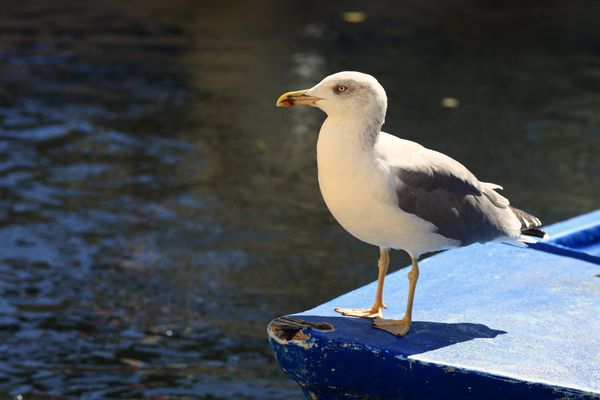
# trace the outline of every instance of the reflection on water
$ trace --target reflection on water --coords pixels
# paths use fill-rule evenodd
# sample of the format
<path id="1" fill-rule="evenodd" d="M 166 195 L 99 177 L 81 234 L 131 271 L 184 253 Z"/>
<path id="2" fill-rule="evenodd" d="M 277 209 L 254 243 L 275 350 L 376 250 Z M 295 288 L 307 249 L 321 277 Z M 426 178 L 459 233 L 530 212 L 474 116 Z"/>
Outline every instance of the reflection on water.
<path id="1" fill-rule="evenodd" d="M 243 3 L 167 2 L 75 4 L 48 1 L 10 5 L 0 16 L 0 273 L 0 397 L 53 398 L 302 398 L 298 389 L 278 372 L 265 339 L 265 324 L 276 316 L 306 309 L 375 278 L 377 250 L 358 243 L 336 225 L 325 208 L 317 188 L 314 146 L 322 115 L 312 109 L 276 110 L 273 102 L 282 91 L 309 87 L 330 72 L 355 68 L 376 75 L 388 90 L 391 109 L 386 129 L 459 158 L 483 179 L 503 184 L 513 202 L 551 222 L 594 209 L 600 192 L 600 95 L 600 34 L 595 3 L 497 6 L 496 2 L 459 1 L 374 5 L 362 9 L 362 21 L 347 21 L 347 3 L 268 2 L 248 8 Z M 439 104 L 444 97 L 459 99 L 458 108 L 446 109 Z M 398 266 L 407 262 L 401 253 L 393 254 Z"/>

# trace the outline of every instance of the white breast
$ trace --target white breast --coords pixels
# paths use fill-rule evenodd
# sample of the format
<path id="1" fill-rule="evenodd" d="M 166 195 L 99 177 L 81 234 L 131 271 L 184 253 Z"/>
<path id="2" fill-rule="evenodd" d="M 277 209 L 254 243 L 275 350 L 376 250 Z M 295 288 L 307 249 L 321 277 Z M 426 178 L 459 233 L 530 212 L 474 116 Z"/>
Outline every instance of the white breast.
<path id="1" fill-rule="evenodd" d="M 346 130 L 325 121 L 320 133 L 317 148 L 318 175 L 320 188 L 326 204 L 337 221 L 351 234 L 364 242 L 388 248 L 404 249 L 416 257 L 423 252 L 450 247 L 446 239 L 435 233 L 436 227 L 414 215 L 403 212 L 397 205 L 396 190 L 397 179 L 391 172 L 387 163 L 380 159 L 374 149 L 365 146 Z"/>

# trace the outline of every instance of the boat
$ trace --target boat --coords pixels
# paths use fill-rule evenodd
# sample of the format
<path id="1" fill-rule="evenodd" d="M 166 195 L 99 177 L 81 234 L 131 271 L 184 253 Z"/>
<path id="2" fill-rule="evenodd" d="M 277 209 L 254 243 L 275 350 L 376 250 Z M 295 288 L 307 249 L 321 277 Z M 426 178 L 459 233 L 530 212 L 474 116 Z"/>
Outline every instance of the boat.
<path id="1" fill-rule="evenodd" d="M 500 243 L 474 245 L 436 254 L 420 262 L 421 272 L 415 298 L 412 328 L 406 336 L 400 338 L 373 328 L 371 320 L 341 316 L 333 310 L 337 307 L 364 307 L 371 304 L 375 291 L 376 281 L 307 311 L 277 318 L 267 326 L 268 337 L 276 359 L 284 373 L 296 381 L 308 399 L 537 399 L 600 399 L 600 209 L 544 228 L 550 237 L 526 248 Z M 408 283 L 405 270 L 400 270 L 387 276 L 385 291 L 386 317 L 397 318 L 403 315 Z"/>

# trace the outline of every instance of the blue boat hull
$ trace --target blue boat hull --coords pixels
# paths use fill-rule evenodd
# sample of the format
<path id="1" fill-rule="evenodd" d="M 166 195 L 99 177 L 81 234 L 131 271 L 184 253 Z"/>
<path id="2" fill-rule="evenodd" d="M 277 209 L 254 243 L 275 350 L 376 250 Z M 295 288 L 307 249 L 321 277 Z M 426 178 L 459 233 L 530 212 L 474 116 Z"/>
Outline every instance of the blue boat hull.
<path id="1" fill-rule="evenodd" d="M 406 337 L 397 337 L 371 327 L 371 320 L 343 317 L 333 311 L 334 307 L 359 307 L 371 304 L 375 289 L 375 282 L 303 313 L 276 319 L 268 326 L 269 339 L 276 358 L 283 371 L 300 384 L 307 398 L 314 399 L 600 399 L 600 317 L 600 265 L 594 261 L 594 253 L 573 258 L 568 252 L 595 249 L 593 243 L 580 246 L 572 246 L 569 251 L 523 248 L 499 244 L 476 245 L 439 254 L 420 263 L 422 272 L 417 291 L 413 326 Z M 568 237 L 582 238 L 576 227 L 581 226 L 586 238 L 595 237 L 588 232 L 600 228 L 600 212 L 596 212 L 549 227 L 549 231 L 561 239 L 560 246 L 565 247 L 569 244 Z M 406 272 L 398 271 L 386 279 L 386 317 L 402 316 L 407 287 Z"/>

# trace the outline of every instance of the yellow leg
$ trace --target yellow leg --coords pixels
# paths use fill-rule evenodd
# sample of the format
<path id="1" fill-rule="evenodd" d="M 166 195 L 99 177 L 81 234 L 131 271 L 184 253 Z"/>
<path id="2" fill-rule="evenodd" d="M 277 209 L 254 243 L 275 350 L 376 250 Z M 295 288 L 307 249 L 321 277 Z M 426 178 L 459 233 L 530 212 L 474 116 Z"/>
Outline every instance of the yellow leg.
<path id="1" fill-rule="evenodd" d="M 408 298 L 405 315 L 402 319 L 398 320 L 386 319 L 379 317 L 375 318 L 373 327 L 386 331 L 398 336 L 403 336 L 407 334 L 410 328 L 412 320 L 412 312 L 414 296 L 416 285 L 419 275 L 419 269 L 416 258 L 412 258 L 412 270 L 408 273 L 409 285 Z"/>
<path id="2" fill-rule="evenodd" d="M 385 306 L 383 300 L 383 291 L 385 278 L 389 264 L 389 253 L 387 249 L 380 247 L 380 257 L 378 261 L 378 267 L 379 271 L 377 289 L 374 303 L 372 307 L 368 308 L 337 308 L 334 310 L 344 315 L 367 318 L 374 318 L 382 316 L 382 311 Z"/>

